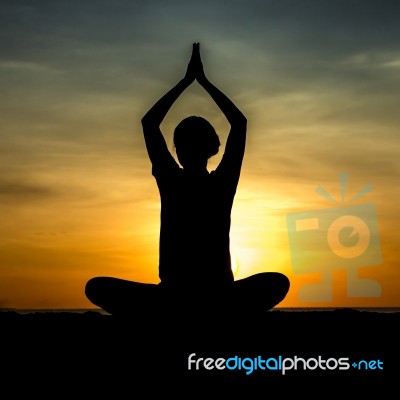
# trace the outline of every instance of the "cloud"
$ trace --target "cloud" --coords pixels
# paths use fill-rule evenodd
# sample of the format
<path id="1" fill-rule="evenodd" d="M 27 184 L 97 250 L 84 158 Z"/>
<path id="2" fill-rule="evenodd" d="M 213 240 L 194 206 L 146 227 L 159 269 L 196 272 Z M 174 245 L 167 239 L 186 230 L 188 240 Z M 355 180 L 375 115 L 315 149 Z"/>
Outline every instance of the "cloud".
<path id="1" fill-rule="evenodd" d="M 0 201 L 3 203 L 28 202 L 45 199 L 52 198 L 59 194 L 53 189 L 47 186 L 31 183 L 20 181 L 16 181 L 0 180 Z"/>

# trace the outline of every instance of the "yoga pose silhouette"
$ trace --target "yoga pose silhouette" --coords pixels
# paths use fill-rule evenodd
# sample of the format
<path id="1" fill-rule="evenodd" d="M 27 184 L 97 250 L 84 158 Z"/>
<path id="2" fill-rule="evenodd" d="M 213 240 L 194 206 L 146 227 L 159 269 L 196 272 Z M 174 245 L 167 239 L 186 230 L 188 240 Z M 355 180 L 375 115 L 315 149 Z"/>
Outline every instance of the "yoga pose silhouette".
<path id="1" fill-rule="evenodd" d="M 239 179 L 245 148 L 247 124 L 246 118 L 233 102 L 210 82 L 205 75 L 200 54 L 199 43 L 194 43 L 191 58 L 184 77 L 153 106 L 142 119 L 143 132 L 148 153 L 152 166 L 152 173 L 158 185 L 161 201 L 161 221 L 159 243 L 159 284 L 148 284 L 108 277 L 95 277 L 86 284 L 86 294 L 91 302 L 112 314 L 162 313 L 166 310 L 193 310 L 218 313 L 231 311 L 249 313 L 270 310 L 284 299 L 289 289 L 289 281 L 285 275 L 275 272 L 260 273 L 235 281 L 231 267 L 230 242 L 231 210 Z M 207 166 L 209 158 L 217 154 L 220 146 L 220 140 L 212 125 L 202 117 L 190 116 L 179 123 L 174 132 L 174 143 L 179 165 L 168 149 L 159 125 L 182 92 L 196 80 L 205 89 L 225 116 L 231 127 L 221 162 L 214 171 L 208 173 Z"/>

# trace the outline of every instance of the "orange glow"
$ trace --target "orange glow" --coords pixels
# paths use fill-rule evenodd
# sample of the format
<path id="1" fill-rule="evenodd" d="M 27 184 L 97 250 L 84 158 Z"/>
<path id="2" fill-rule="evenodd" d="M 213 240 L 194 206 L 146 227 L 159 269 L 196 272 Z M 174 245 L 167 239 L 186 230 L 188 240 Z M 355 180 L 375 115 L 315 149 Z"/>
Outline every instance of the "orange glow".
<path id="1" fill-rule="evenodd" d="M 282 12 L 282 20 L 274 21 L 276 10 L 245 19 L 255 25 L 237 35 L 232 30 L 237 21 L 224 22 L 236 12 L 249 16 L 260 7 L 216 5 L 218 24 L 211 18 L 200 18 L 190 4 L 163 13 L 149 4 L 134 10 L 111 12 L 109 35 L 98 31 L 97 9 L 85 14 L 72 7 L 70 12 L 80 16 L 57 26 L 58 13 L 42 19 L 40 8 L 14 6 L 9 1 L 10 21 L 2 27 L 7 37 L 18 36 L 0 62 L 2 75 L 0 163 L 0 308 L 91 308 L 83 290 L 87 280 L 95 276 L 109 276 L 149 283 L 158 283 L 158 249 L 160 214 L 159 194 L 145 147 L 140 120 L 149 107 L 183 75 L 191 44 L 187 38 L 208 36 L 213 39 L 203 44 L 205 69 L 217 86 L 227 93 L 248 118 L 248 134 L 241 175 L 232 211 L 230 236 L 235 280 L 257 273 L 275 271 L 287 274 L 292 288 L 279 307 L 400 307 L 399 214 L 399 183 L 400 159 L 398 97 L 399 53 L 390 30 L 381 29 L 371 45 L 368 35 L 356 38 L 341 49 L 344 27 L 350 36 L 365 32 L 356 24 L 309 24 L 309 20 L 290 20 L 291 12 Z M 335 270 L 332 274 L 332 302 L 305 302 L 298 299 L 302 285 L 320 282 L 324 266 L 319 273 L 293 270 L 286 217 L 289 213 L 340 207 L 341 194 L 337 175 L 344 171 L 349 174 L 345 201 L 351 199 L 368 183 L 373 189 L 353 203 L 376 205 L 383 262 L 376 266 L 357 266 L 359 277 L 377 280 L 383 291 L 379 297 L 362 298 L 347 297 L 347 271 Z M 230 125 L 198 84 L 189 87 L 160 126 L 173 156 L 172 129 L 187 115 L 200 115 L 212 122 L 221 140 L 220 152 L 209 160 L 209 170 L 215 169 L 221 159 Z M 315 192 L 318 184 L 340 202 L 336 204 Z M 329 40 L 321 47 L 320 27 L 329 27 Z M 37 24 L 48 24 L 38 33 Z M 379 39 L 385 48 L 379 51 Z M 184 23 L 176 24 L 177 15 Z"/>

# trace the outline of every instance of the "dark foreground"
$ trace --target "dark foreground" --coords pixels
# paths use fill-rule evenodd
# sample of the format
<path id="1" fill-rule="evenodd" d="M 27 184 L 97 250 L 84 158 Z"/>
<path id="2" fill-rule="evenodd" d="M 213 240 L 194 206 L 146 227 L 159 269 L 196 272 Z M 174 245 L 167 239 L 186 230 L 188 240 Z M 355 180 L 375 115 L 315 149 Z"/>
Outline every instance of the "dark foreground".
<path id="1" fill-rule="evenodd" d="M 288 393 L 306 394 L 310 397 L 323 398 L 334 392 L 360 394 L 373 385 L 379 392 L 379 398 L 388 398 L 400 376 L 399 358 L 400 354 L 400 313 L 383 313 L 341 309 L 333 311 L 292 312 L 272 311 L 261 317 L 249 317 L 243 320 L 233 319 L 169 319 L 154 321 L 119 320 L 93 311 L 82 314 L 68 313 L 35 313 L 22 315 L 14 312 L 1 312 L 0 317 L 2 352 L 0 361 L 2 385 L 10 385 L 15 399 L 26 390 L 30 394 L 54 393 L 53 398 L 60 398 L 57 394 L 70 392 L 93 398 L 112 390 L 112 399 L 154 398 L 160 391 L 171 392 L 181 398 L 196 398 L 203 391 L 209 394 L 208 398 L 219 398 L 214 392 L 222 390 L 245 390 L 245 398 L 272 398 L 267 393 L 275 387 L 284 399 Z M 229 361 L 230 368 L 217 369 L 216 362 L 223 368 L 223 361 L 215 361 L 222 358 Z M 297 356 L 297 370 L 293 367 L 282 373 L 282 362 L 288 369 Z M 141 386 L 146 394 L 138 395 Z M 188 366 L 191 353 L 191 370 Z"/>

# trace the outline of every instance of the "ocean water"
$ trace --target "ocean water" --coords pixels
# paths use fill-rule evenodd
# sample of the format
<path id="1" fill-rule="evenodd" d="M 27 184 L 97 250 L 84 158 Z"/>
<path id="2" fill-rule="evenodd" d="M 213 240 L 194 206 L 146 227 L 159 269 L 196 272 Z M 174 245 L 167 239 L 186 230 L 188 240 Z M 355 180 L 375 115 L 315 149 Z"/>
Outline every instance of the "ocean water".
<path id="1" fill-rule="evenodd" d="M 318 311 L 325 312 L 334 311 L 340 309 L 351 309 L 359 311 L 373 312 L 386 313 L 400 313 L 400 307 L 334 307 L 301 307 L 285 308 L 278 307 L 269 311 L 272 312 L 303 312 Z M 12 309 L 7 309 L 3 308 L 5 309 L 0 309 L 0 312 L 11 311 L 17 312 L 21 314 L 40 313 L 75 313 L 82 314 L 88 312 L 97 312 L 103 315 L 110 315 L 103 310 L 98 308 L 76 309 Z"/>
<path id="2" fill-rule="evenodd" d="M 334 311 L 340 309 L 351 309 L 359 311 L 373 312 L 386 313 L 400 313 L 400 307 L 331 307 L 309 308 L 305 307 L 303 308 L 276 308 L 270 311 L 277 311 L 298 312 L 321 311 Z"/>
<path id="3" fill-rule="evenodd" d="M 81 314 L 89 312 L 97 312 L 104 315 L 109 315 L 108 313 L 101 309 L 96 308 L 80 309 L 66 309 L 68 308 L 62 309 L 19 309 L 9 308 L 7 309 L 3 308 L 5 309 L 0 309 L 0 312 L 11 311 L 16 312 L 20 314 L 43 313 L 74 313 Z"/>

